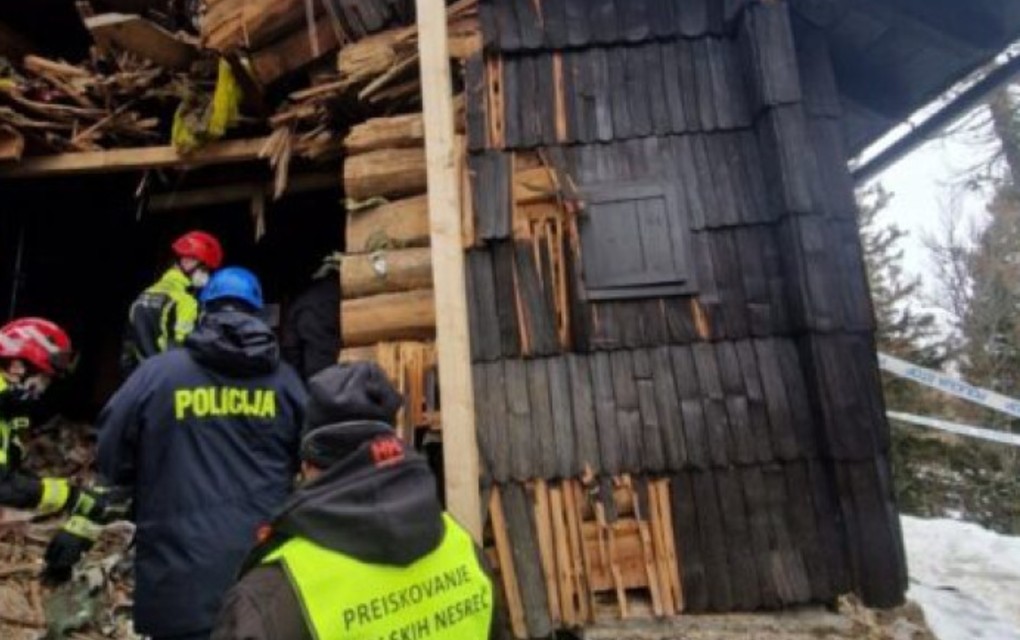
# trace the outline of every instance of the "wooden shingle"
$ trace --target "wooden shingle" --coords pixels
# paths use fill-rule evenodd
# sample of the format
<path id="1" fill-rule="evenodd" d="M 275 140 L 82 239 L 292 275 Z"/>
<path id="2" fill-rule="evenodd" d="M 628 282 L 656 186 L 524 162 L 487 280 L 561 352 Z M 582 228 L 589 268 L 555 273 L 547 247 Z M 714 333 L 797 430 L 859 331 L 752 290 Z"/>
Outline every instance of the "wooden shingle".
<path id="1" fill-rule="evenodd" d="M 579 471 L 589 467 L 595 474 L 603 471 L 600 449 L 590 365 L 591 356 L 584 356 L 569 354 L 566 358 L 569 376 L 573 417 L 574 435 L 577 446 L 576 455 Z"/>
<path id="2" fill-rule="evenodd" d="M 547 360 L 543 358 L 537 358 L 526 361 L 531 412 L 533 464 L 536 466 L 535 477 L 544 478 L 554 478 L 558 475 L 556 446 Z"/>
<path id="3" fill-rule="evenodd" d="M 707 468 L 711 463 L 711 458 L 704 412 L 701 400 L 701 391 L 697 370 L 694 363 L 692 348 L 688 346 L 670 347 L 674 374 L 680 397 L 685 437 L 689 461 L 694 467 Z"/>
<path id="4" fill-rule="evenodd" d="M 622 469 L 626 472 L 635 473 L 641 471 L 643 467 L 641 456 L 642 442 L 642 424 L 637 385 L 635 380 L 632 353 L 626 350 L 610 352 L 610 360 L 615 401 L 617 431 L 619 435 L 620 454 Z"/>
<path id="5" fill-rule="evenodd" d="M 616 402 L 613 387 L 613 376 L 608 353 L 598 351 L 589 358 L 600 456 L 604 473 L 611 475 L 619 475 L 624 469 L 624 459 L 622 453 L 621 434 L 617 422 Z"/>
<path id="6" fill-rule="evenodd" d="M 674 521 L 675 545 L 678 552 L 685 605 L 688 612 L 695 613 L 708 611 L 710 607 L 708 580 L 705 563 L 703 559 L 700 533 L 698 527 L 698 516 L 691 478 L 695 472 L 687 472 L 673 476 L 670 487 L 670 491 Z"/>
<path id="7" fill-rule="evenodd" d="M 567 359 L 562 356 L 547 360 L 549 383 L 549 390 L 552 412 L 553 443 L 555 454 L 555 472 L 551 477 L 567 478 L 581 475 L 583 467 L 577 463 L 580 443 L 575 440 L 575 417 L 572 408 L 572 391 Z"/>
<path id="8" fill-rule="evenodd" d="M 511 359 L 504 362 L 509 434 L 510 466 L 510 475 L 513 480 L 523 482 L 535 477 L 535 464 L 532 437 L 531 412 L 527 368 L 524 360 Z"/>

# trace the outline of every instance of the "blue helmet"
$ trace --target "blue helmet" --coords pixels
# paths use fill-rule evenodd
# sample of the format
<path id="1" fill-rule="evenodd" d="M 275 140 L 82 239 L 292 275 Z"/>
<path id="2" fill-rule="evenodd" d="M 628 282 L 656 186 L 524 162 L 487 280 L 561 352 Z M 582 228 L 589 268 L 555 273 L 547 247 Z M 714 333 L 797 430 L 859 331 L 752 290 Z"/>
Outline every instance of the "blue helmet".
<path id="1" fill-rule="evenodd" d="M 216 271 L 201 292 L 199 298 L 204 309 L 209 303 L 217 300 L 228 299 L 240 300 L 251 306 L 256 310 L 262 310 L 264 306 L 260 282 L 254 273 L 244 267 L 231 266 Z"/>

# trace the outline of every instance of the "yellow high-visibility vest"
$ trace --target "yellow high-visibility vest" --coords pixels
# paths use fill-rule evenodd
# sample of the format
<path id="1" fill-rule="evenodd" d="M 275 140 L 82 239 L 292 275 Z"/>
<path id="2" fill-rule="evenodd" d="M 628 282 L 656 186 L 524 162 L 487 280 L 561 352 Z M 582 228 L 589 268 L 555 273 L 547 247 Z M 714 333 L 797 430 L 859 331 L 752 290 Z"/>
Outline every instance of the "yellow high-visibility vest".
<path id="1" fill-rule="evenodd" d="M 444 515 L 445 534 L 441 543 L 435 550 L 407 567 L 369 564 L 320 546 L 304 538 L 295 538 L 285 543 L 265 559 L 264 563 L 281 562 L 302 604 L 305 619 L 317 640 L 389 640 L 393 638 L 412 640 L 428 638 L 434 640 L 483 640 L 488 638 L 494 607 L 492 583 L 479 564 L 474 545 L 468 534 L 448 515 Z"/>

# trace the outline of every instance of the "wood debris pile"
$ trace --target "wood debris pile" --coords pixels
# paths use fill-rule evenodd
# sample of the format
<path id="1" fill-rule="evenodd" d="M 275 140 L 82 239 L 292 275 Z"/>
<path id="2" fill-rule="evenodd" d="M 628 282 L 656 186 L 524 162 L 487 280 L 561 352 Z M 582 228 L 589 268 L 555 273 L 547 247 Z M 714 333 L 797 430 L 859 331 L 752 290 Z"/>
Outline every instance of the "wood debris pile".
<path id="1" fill-rule="evenodd" d="M 18 67 L 0 62 L 0 159 L 19 159 L 25 152 L 40 153 L 91 151 L 104 148 L 137 146 L 156 143 L 165 136 L 166 124 L 184 88 L 191 81 L 182 76 L 172 74 L 151 62 L 124 54 L 114 59 L 98 59 L 74 65 L 29 54 Z"/>
<path id="2" fill-rule="evenodd" d="M 335 72 L 316 74 L 310 87 L 291 93 L 288 99 L 269 120 L 275 131 L 287 130 L 303 136 L 314 135 L 337 122 L 359 122 L 368 118 L 413 112 L 421 109 L 420 82 L 418 64 L 418 34 L 415 25 L 378 32 L 344 46 L 339 51 Z M 448 7 L 450 56 L 461 61 L 481 50 L 481 40 L 477 11 L 477 0 L 459 0 Z"/>
<path id="3" fill-rule="evenodd" d="M 90 639 L 108 638 L 125 639 L 138 637 L 131 632 L 130 609 L 132 588 L 130 555 L 128 546 L 133 534 L 132 526 L 123 522 L 107 527 L 71 582 L 55 591 L 42 587 L 39 581 L 46 546 L 62 522 L 59 517 L 33 521 L 29 513 L 0 509 L 0 637 L 9 640 L 33 640 L 48 632 L 48 637 Z M 95 448 L 87 426 L 57 419 L 36 428 L 25 442 L 28 452 L 27 461 L 35 472 L 41 475 L 71 477 L 84 481 L 88 477 Z"/>

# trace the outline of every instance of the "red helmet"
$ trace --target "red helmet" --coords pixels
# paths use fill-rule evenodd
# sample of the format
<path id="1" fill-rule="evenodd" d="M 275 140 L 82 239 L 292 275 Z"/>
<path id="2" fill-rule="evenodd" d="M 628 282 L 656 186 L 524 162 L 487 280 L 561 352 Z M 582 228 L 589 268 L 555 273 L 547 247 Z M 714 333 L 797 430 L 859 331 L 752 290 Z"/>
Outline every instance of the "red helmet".
<path id="1" fill-rule="evenodd" d="M 49 375 L 62 375 L 70 372 L 75 362 L 75 356 L 70 338 L 62 328 L 48 320 L 35 317 L 28 317 L 14 320 L 0 328 L 0 359 L 18 359 L 26 361 L 38 370 Z"/>
<path id="2" fill-rule="evenodd" d="M 219 241 L 212 235 L 202 231 L 191 231 L 178 238 L 172 245 L 172 249 L 178 257 L 196 259 L 210 269 L 217 269 L 223 261 L 223 252 Z"/>

